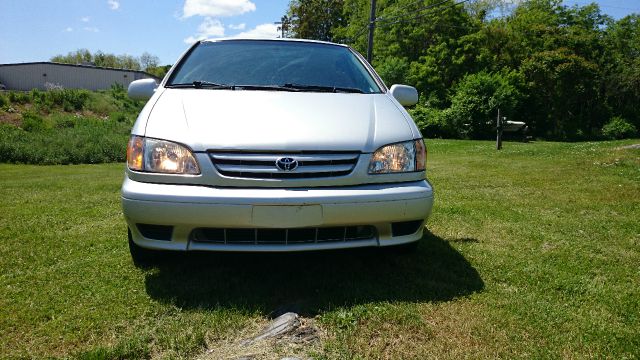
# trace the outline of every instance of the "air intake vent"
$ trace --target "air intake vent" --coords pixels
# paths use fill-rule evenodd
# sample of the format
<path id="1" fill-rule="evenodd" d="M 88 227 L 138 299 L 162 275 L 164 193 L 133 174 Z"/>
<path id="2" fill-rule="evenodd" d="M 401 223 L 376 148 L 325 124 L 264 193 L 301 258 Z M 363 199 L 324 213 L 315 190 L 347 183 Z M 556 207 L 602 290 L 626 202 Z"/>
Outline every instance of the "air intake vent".
<path id="1" fill-rule="evenodd" d="M 215 167 L 224 176 L 243 178 L 266 179 L 288 179 L 311 178 L 321 178 L 345 176 L 350 174 L 358 161 L 359 153 L 347 152 L 333 152 L 329 153 L 321 152 L 285 153 L 251 153 L 209 152 L 210 156 Z"/>
<path id="2" fill-rule="evenodd" d="M 396 237 L 397 236 L 401 236 L 410 235 L 415 233 L 419 230 L 422 225 L 424 220 L 413 220 L 415 221 L 398 222 L 392 223 L 392 236 Z"/>
<path id="3" fill-rule="evenodd" d="M 170 241 L 172 237 L 173 226 L 160 225 L 140 224 L 136 224 L 139 231 L 144 237 L 149 239 L 158 240 Z"/>
<path id="4" fill-rule="evenodd" d="M 334 242 L 347 242 L 363 240 L 369 240 L 375 238 L 376 232 L 374 226 L 349 226 L 345 227 L 296 228 L 282 229 L 226 228 L 200 228 L 196 229 L 192 232 L 191 239 L 196 242 L 223 244 L 246 245 L 280 245 L 303 244 Z"/>

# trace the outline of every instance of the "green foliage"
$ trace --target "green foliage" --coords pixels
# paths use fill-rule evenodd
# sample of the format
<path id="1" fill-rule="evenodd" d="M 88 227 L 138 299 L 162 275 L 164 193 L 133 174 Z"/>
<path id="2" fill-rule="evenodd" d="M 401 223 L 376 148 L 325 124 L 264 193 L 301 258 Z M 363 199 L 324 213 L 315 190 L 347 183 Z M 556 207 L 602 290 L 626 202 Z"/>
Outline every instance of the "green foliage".
<path id="1" fill-rule="evenodd" d="M 30 96 L 28 93 L 16 91 L 10 91 L 8 94 L 8 99 L 10 103 L 17 104 L 25 104 L 29 102 L 30 100 Z"/>
<path id="2" fill-rule="evenodd" d="M 30 100 L 40 111 L 50 112 L 54 109 L 62 109 L 69 112 L 83 110 L 88 102 L 90 95 L 89 91 L 81 89 L 54 89 L 46 91 L 42 91 L 35 89 L 29 93 Z"/>
<path id="3" fill-rule="evenodd" d="M 406 75 L 409 69 L 409 64 L 407 60 L 402 58 L 394 57 L 387 57 L 377 64 L 376 68 L 379 75 L 383 79 L 387 86 L 390 86 L 394 84 L 402 84 L 406 83 Z"/>
<path id="4" fill-rule="evenodd" d="M 289 5 L 287 20 L 282 24 L 289 33 L 298 38 L 313 39 L 328 41 L 334 40 L 334 29 L 345 24 L 342 14 L 342 8 L 344 1 L 340 0 L 292 0 Z"/>
<path id="5" fill-rule="evenodd" d="M 528 104 L 529 114 L 528 122 L 541 134 L 548 138 L 563 140 L 572 140 L 596 136 L 601 128 L 604 110 L 598 87 L 599 70 L 597 65 L 565 49 L 553 51 L 546 51 L 534 54 L 522 63 L 522 70 L 527 82 L 527 90 L 530 95 Z"/>
<path id="6" fill-rule="evenodd" d="M 72 114 L 52 120 L 54 124 L 49 124 L 41 117 L 37 115 L 28 115 L 23 118 L 22 129 L 6 124 L 0 124 L 0 162 L 11 163 L 40 164 L 65 164 L 98 163 L 124 161 L 126 144 L 130 130 L 130 124 L 85 117 L 74 118 Z"/>
<path id="7" fill-rule="evenodd" d="M 512 72 L 503 74 L 479 72 L 465 76 L 454 88 L 450 108 L 444 111 L 444 120 L 451 128 L 456 129 L 456 137 L 481 138 L 488 138 L 493 135 L 493 129 L 495 129 L 495 119 L 499 108 L 501 115 L 511 119 L 519 115 L 515 113 L 523 97 L 518 88 L 518 83 L 521 79 L 518 73 Z"/>
<path id="8" fill-rule="evenodd" d="M 80 49 L 75 51 L 70 52 L 66 55 L 57 55 L 51 58 L 52 63 L 53 62 L 72 64 L 92 64 L 96 66 L 103 67 L 137 70 L 143 69 L 140 63 L 140 59 L 125 54 L 121 55 L 107 54 L 100 51 L 93 54 L 87 49 Z"/>
<path id="9" fill-rule="evenodd" d="M 0 162 L 39 164 L 70 164 L 124 161 L 126 143 L 134 120 L 143 105 L 141 102 L 128 99 L 123 86 L 116 86 L 109 91 L 91 92 L 83 90 L 57 89 L 46 91 L 35 90 L 28 93 L 14 93 L 13 99 L 21 102 L 12 103 L 21 115 L 21 127 L 0 123 Z"/>
<path id="10" fill-rule="evenodd" d="M 4 109 L 10 103 L 8 98 L 2 93 L 0 93 L 0 110 Z"/>
<path id="11" fill-rule="evenodd" d="M 427 106 L 417 105 L 413 109 L 409 109 L 410 113 L 420 130 L 423 136 L 431 138 L 457 138 L 461 137 L 460 131 L 451 120 L 453 118 L 449 115 L 450 109 L 442 110 Z"/>
<path id="12" fill-rule="evenodd" d="M 145 71 L 150 74 L 155 76 L 160 79 L 163 79 L 171 67 L 171 65 L 166 65 L 162 66 L 154 66 L 145 68 Z"/>
<path id="13" fill-rule="evenodd" d="M 99 51 L 92 53 L 87 49 L 80 49 L 75 51 L 70 52 L 66 55 L 56 55 L 51 58 L 52 62 L 71 64 L 90 64 L 101 67 L 135 70 L 143 70 L 151 74 L 161 78 L 166 74 L 171 65 L 159 66 L 160 61 L 158 57 L 145 51 L 140 57 L 136 57 L 126 54 L 118 55 L 110 54 Z"/>
<path id="14" fill-rule="evenodd" d="M 481 101 L 497 101 L 492 94 L 495 82 L 483 87 L 478 83 L 470 84 L 474 74 L 483 79 L 489 74 L 522 74 L 510 93 L 515 98 L 499 100 L 513 105 L 513 117 L 526 122 L 534 136 L 562 140 L 598 138 L 605 121 L 613 116 L 622 116 L 638 129 L 640 122 L 640 15 L 633 14 L 616 21 L 601 12 L 597 4 L 566 6 L 559 0 L 532 0 L 513 3 L 505 0 L 485 0 L 456 5 L 453 0 L 443 3 L 439 0 L 378 0 L 373 65 L 387 84 L 406 83 L 416 87 L 421 95 L 421 105 L 412 112 L 428 136 L 445 136 L 483 138 L 489 133 L 480 125 L 480 118 L 495 118 L 497 107 Z M 338 20 L 323 20 L 324 15 L 314 11 L 297 13 L 296 21 L 306 26 L 303 36 L 315 38 L 321 34 L 331 34 L 334 41 L 344 41 L 363 54 L 367 49 L 367 30 L 370 2 L 366 0 L 345 0 L 337 4 L 331 1 L 332 13 L 339 7 L 342 12 Z M 325 2 L 317 0 L 297 0 L 291 2 L 290 9 L 311 8 Z M 460 123 L 475 124 L 465 132 L 458 131 Z M 473 99 L 465 100 L 464 95 L 472 95 Z"/>
<path id="15" fill-rule="evenodd" d="M 40 115 L 32 111 L 27 111 L 22 114 L 22 127 L 25 131 L 30 132 L 39 132 L 47 130 L 50 127 Z"/>
<path id="16" fill-rule="evenodd" d="M 633 137 L 637 135 L 637 128 L 624 119 L 620 117 L 613 117 L 607 124 L 603 126 L 602 131 L 603 136 L 609 139 L 620 139 L 629 138 Z"/>

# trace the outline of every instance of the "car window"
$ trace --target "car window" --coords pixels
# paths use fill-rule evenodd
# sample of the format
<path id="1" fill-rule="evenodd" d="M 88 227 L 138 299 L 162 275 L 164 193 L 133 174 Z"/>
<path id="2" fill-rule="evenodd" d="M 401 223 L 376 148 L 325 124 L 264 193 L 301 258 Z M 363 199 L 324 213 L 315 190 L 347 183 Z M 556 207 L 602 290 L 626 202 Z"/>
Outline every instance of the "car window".
<path id="1" fill-rule="evenodd" d="M 234 40 L 233 41 L 203 42 L 193 49 L 178 66 L 167 85 L 192 83 L 198 81 L 229 85 L 272 85 L 281 86 L 287 84 L 353 88 L 365 93 L 381 93 L 380 88 L 364 66 L 350 49 L 336 45 L 301 42 Z"/>

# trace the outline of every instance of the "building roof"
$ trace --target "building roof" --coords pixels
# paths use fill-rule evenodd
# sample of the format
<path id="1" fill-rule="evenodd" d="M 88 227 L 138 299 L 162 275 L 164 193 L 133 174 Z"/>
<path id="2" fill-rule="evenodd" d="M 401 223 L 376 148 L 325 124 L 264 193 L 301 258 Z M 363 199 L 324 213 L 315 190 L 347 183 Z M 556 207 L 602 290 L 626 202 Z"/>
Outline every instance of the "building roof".
<path id="1" fill-rule="evenodd" d="M 26 65 L 51 65 L 64 66 L 85 68 L 117 71 L 128 72 L 132 72 L 144 74 L 155 79 L 162 80 L 156 76 L 151 74 L 144 71 L 139 70 L 123 69 L 119 68 L 103 67 L 91 65 L 79 64 L 71 64 L 55 62 L 50 62 L 45 61 L 41 62 L 26 62 L 18 63 L 0 64 L 0 67 L 4 67 Z"/>

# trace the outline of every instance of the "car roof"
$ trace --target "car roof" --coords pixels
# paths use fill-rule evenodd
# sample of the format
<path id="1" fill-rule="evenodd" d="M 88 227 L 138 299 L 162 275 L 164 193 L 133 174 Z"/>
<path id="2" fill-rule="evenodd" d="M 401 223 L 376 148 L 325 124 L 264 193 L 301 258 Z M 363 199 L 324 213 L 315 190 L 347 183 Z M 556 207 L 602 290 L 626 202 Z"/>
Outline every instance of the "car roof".
<path id="1" fill-rule="evenodd" d="M 324 41 L 305 39 L 281 38 L 261 38 L 243 37 L 241 38 L 236 37 L 232 38 L 220 38 L 204 39 L 200 42 L 209 42 L 232 41 L 247 41 L 245 40 L 271 42 L 275 41 L 290 42 L 301 42 L 322 44 L 338 46 L 345 47 L 350 47 L 347 45 Z"/>

